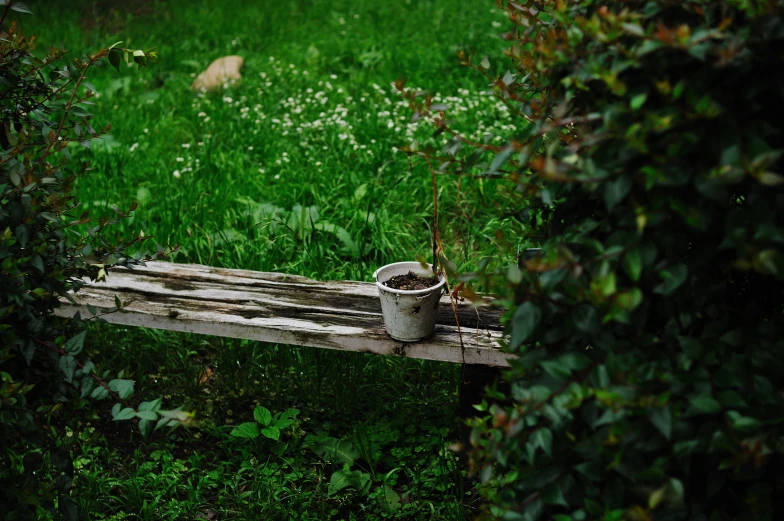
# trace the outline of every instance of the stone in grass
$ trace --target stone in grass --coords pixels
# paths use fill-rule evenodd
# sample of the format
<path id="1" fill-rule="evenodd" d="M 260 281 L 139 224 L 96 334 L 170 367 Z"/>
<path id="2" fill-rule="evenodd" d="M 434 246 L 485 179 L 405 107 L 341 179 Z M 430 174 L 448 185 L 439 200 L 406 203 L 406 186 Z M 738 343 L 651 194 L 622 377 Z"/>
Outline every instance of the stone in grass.
<path id="1" fill-rule="evenodd" d="M 424 277 L 416 274 L 412 271 L 410 271 L 406 274 L 394 276 L 382 283 L 386 286 L 394 289 L 405 290 L 422 290 L 437 285 L 439 282 L 439 278 L 435 276 L 431 277 Z"/>
<path id="2" fill-rule="evenodd" d="M 200 74 L 194 81 L 191 86 L 191 90 L 213 90 L 222 87 L 225 82 L 233 80 L 239 80 L 241 77 L 240 71 L 245 60 L 240 56 L 233 55 L 219 58 L 212 62 L 207 69 Z"/>

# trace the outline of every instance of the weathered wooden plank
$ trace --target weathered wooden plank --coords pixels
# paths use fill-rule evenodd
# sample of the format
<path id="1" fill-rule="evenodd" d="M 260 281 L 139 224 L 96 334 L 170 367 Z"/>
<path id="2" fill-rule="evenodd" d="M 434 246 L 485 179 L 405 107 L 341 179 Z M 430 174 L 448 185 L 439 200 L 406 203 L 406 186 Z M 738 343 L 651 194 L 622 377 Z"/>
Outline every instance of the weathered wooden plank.
<path id="1" fill-rule="evenodd" d="M 319 282 L 300 276 L 218 268 L 196 265 L 151 262 L 144 268 L 112 270 L 106 281 L 83 288 L 75 296 L 78 306 L 65 302 L 58 312 L 61 316 L 71 316 L 78 310 L 87 317 L 87 303 L 102 311 L 113 308 L 115 295 L 130 304 L 121 311 L 102 317 L 111 323 L 287 344 L 491 366 L 507 366 L 509 356 L 498 350 L 501 331 L 498 321 L 498 311 L 488 306 L 476 307 L 466 302 L 458 305 L 463 344 L 462 348 L 448 296 L 443 298 L 435 333 L 430 339 L 415 343 L 403 343 L 390 338 L 384 330 L 376 284 L 346 281 Z"/>

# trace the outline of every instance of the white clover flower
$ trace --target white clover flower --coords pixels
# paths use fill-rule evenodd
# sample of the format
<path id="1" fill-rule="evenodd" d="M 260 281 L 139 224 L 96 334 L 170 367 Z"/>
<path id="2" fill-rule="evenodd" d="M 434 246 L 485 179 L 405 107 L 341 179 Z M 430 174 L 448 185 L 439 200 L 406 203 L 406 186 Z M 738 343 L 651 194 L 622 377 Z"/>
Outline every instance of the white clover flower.
<path id="1" fill-rule="evenodd" d="M 318 160 L 315 164 L 315 166 L 320 166 L 323 164 L 319 161 Z"/>
<path id="2" fill-rule="evenodd" d="M 251 151 L 255 148 L 252 146 L 248 146 L 247 149 L 249 151 Z"/>
<path id="3" fill-rule="evenodd" d="M 136 143 L 132 144 L 132 145 L 129 149 L 130 152 L 133 152 L 138 148 L 139 144 L 137 141 Z"/>
<path id="4" fill-rule="evenodd" d="M 181 176 L 181 174 L 179 170 L 175 170 L 172 174 L 175 178 L 180 178 Z"/>
<path id="5" fill-rule="evenodd" d="M 189 143 L 184 143 L 180 145 L 182 146 L 181 147 L 186 149 L 191 147 Z"/>
<path id="6" fill-rule="evenodd" d="M 197 146 L 201 146 L 200 147 L 204 145 L 204 142 L 197 142 Z"/>
<path id="7" fill-rule="evenodd" d="M 265 169 L 264 168 L 260 168 L 258 169 L 259 173 L 263 174 L 265 173 Z"/>
<path id="8" fill-rule="evenodd" d="M 274 179 L 279 179 L 280 177 L 279 173 L 278 175 L 277 173 L 274 177 Z"/>
<path id="9" fill-rule="evenodd" d="M 144 128 L 143 131 L 145 134 L 149 132 L 150 131 L 146 128 Z"/>
<path id="10" fill-rule="evenodd" d="M 176 157 L 176 161 L 179 162 L 183 162 L 184 160 L 184 158 L 180 157 Z"/>

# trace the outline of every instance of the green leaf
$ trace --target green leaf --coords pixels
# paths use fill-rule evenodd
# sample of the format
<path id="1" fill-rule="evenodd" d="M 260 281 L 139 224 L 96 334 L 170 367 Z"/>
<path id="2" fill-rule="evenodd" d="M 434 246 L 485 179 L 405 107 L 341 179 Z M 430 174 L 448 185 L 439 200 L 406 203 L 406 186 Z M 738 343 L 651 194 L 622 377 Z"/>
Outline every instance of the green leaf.
<path id="1" fill-rule="evenodd" d="M 78 510 L 76 504 L 69 497 L 65 496 L 61 496 L 58 500 L 58 509 L 62 517 L 66 521 L 78 521 Z"/>
<path id="2" fill-rule="evenodd" d="M 58 363 L 58 367 L 62 370 L 66 377 L 67 382 L 71 383 L 73 378 L 74 373 L 77 366 L 75 358 L 70 355 L 60 357 Z"/>
<path id="3" fill-rule="evenodd" d="M 532 438 L 535 447 L 541 448 L 548 456 L 552 456 L 552 445 L 553 437 L 552 433 L 549 428 L 542 427 L 537 430 L 534 434 Z"/>
<path id="4" fill-rule="evenodd" d="M 721 411 L 721 404 L 715 399 L 706 395 L 704 395 L 690 400 L 690 407 L 686 414 L 715 414 Z"/>
<path id="5" fill-rule="evenodd" d="M 639 280 L 642 270 L 642 255 L 639 248 L 633 248 L 626 252 L 623 258 L 623 268 L 631 280 L 635 282 Z"/>
<path id="6" fill-rule="evenodd" d="M 669 295 L 672 293 L 685 282 L 688 274 L 688 268 L 683 264 L 678 264 L 670 269 L 661 271 L 660 276 L 663 280 L 663 282 L 655 287 L 653 291 L 658 294 Z"/>
<path id="7" fill-rule="evenodd" d="M 359 253 L 358 247 L 351 235 L 346 229 L 328 222 L 321 222 L 313 224 L 314 229 L 334 234 L 341 242 L 346 249 L 350 251 L 354 255 L 358 255 Z"/>
<path id="8" fill-rule="evenodd" d="M 518 307 L 512 319 L 512 324 L 511 347 L 516 348 L 518 347 L 531 336 L 541 320 L 541 311 L 536 305 L 529 301 L 526 301 Z"/>
<path id="9" fill-rule="evenodd" d="M 489 173 L 493 173 L 497 172 L 500 167 L 505 163 L 514 152 L 514 148 L 510 146 L 501 150 L 494 158 L 490 166 Z"/>
<path id="10" fill-rule="evenodd" d="M 702 356 L 703 348 L 701 342 L 697 339 L 689 337 L 683 336 L 678 336 L 678 340 L 679 344 L 683 351 L 690 359 L 694 360 L 698 359 Z"/>
<path id="11" fill-rule="evenodd" d="M 668 441 L 671 437 L 672 424 L 671 417 L 671 412 L 670 407 L 666 406 L 661 408 L 653 407 L 648 408 L 648 417 L 651 422 L 661 433 Z"/>
<path id="12" fill-rule="evenodd" d="M 345 468 L 341 471 L 337 471 L 332 474 L 328 488 L 328 495 L 332 495 L 349 486 L 362 493 L 367 493 L 370 483 L 370 475 L 359 471 L 351 471 Z"/>
<path id="13" fill-rule="evenodd" d="M 90 395 L 94 388 L 95 384 L 94 380 L 91 378 L 85 378 L 87 377 L 81 379 L 80 392 L 80 398 L 84 398 Z"/>
<path id="14" fill-rule="evenodd" d="M 86 117 L 94 115 L 85 109 L 81 107 L 75 105 L 73 106 L 72 106 L 70 110 L 73 115 L 80 117 Z"/>
<path id="15" fill-rule="evenodd" d="M 730 390 L 726 390 L 724 391 L 720 391 L 717 393 L 717 397 L 721 404 L 726 407 L 739 408 L 743 408 L 748 406 L 748 404 L 736 391 Z"/>
<path id="16" fill-rule="evenodd" d="M 329 436 L 309 436 L 307 440 L 311 449 L 319 456 L 330 462 L 341 462 L 347 465 L 352 465 L 360 455 L 352 443 Z"/>
<path id="17" fill-rule="evenodd" d="M 124 400 L 129 398 L 132 396 L 134 387 L 134 381 L 130 380 L 120 379 L 115 379 L 108 382 L 109 389 L 117 394 L 120 398 Z"/>
<path id="18" fill-rule="evenodd" d="M 25 247 L 28 241 L 29 237 L 29 232 L 28 227 L 24 224 L 20 224 L 15 228 L 14 232 L 21 246 Z"/>
<path id="19" fill-rule="evenodd" d="M 245 422 L 233 428 L 230 434 L 231 436 L 243 438 L 255 438 L 259 436 L 260 432 L 257 423 L 253 422 Z"/>
<path id="20" fill-rule="evenodd" d="M 8 0 L 10 3 L 10 9 L 14 11 L 23 13 L 28 14 L 34 14 L 30 10 L 24 3 L 14 0 Z"/>
<path id="21" fill-rule="evenodd" d="M 153 423 L 153 421 L 147 420 L 141 420 L 139 423 L 139 428 L 142 435 L 144 437 L 148 436 L 152 431 Z"/>
<path id="22" fill-rule="evenodd" d="M 558 357 L 557 362 L 570 370 L 577 371 L 584 369 L 591 365 L 591 361 L 589 357 L 582 353 L 578 352 L 569 352 Z"/>
<path id="23" fill-rule="evenodd" d="M 684 486 L 680 480 L 676 478 L 671 478 L 669 481 L 670 490 L 671 490 L 678 500 L 683 500 L 685 491 Z"/>
<path id="24" fill-rule="evenodd" d="M 633 97 L 630 102 L 630 107 L 635 111 L 642 107 L 645 102 L 647 98 L 647 92 L 645 93 L 639 94 Z"/>
<path id="25" fill-rule="evenodd" d="M 272 418 L 272 414 L 269 410 L 262 406 L 257 406 L 254 410 L 254 419 L 262 425 L 267 426 L 271 423 Z"/>
<path id="26" fill-rule="evenodd" d="M 582 332 L 593 333 L 597 331 L 600 326 L 597 312 L 595 308 L 586 303 L 582 303 L 574 308 L 570 316 L 576 328 Z"/>
<path id="27" fill-rule="evenodd" d="M 140 411 L 135 413 L 136 417 L 142 420 L 156 421 L 158 419 L 158 415 L 156 412 L 152 411 Z"/>
<path id="28" fill-rule="evenodd" d="M 96 386 L 91 393 L 90 397 L 97 400 L 101 400 L 107 397 L 109 393 L 105 387 L 101 386 Z"/>
<path id="29" fill-rule="evenodd" d="M 643 301 L 643 292 L 638 288 L 631 288 L 631 289 L 616 296 L 615 302 L 619 308 L 627 310 L 633 310 Z"/>
<path id="30" fill-rule="evenodd" d="M 134 418 L 136 414 L 136 412 L 133 408 L 127 407 L 118 412 L 113 418 L 114 421 L 128 420 Z"/>
<path id="31" fill-rule="evenodd" d="M 648 501 L 648 506 L 650 509 L 654 509 L 665 499 L 667 490 L 667 484 L 654 491 L 650 495 Z"/>
<path id="32" fill-rule="evenodd" d="M 612 210 L 629 192 L 632 186 L 632 178 L 628 175 L 622 175 L 614 180 L 605 182 L 604 196 L 605 204 L 608 210 Z"/>
<path id="33" fill-rule="evenodd" d="M 161 397 L 157 399 L 152 401 L 146 401 L 141 403 L 138 407 L 138 411 L 159 411 L 162 401 Z"/>
<path id="34" fill-rule="evenodd" d="M 615 294 L 617 288 L 616 281 L 615 272 L 610 272 L 603 276 L 598 277 L 592 281 L 595 286 L 595 288 L 599 290 L 603 296 L 608 297 Z"/>
<path id="35" fill-rule="evenodd" d="M 621 23 L 622 28 L 628 32 L 637 36 L 644 36 L 645 34 L 644 29 L 640 25 L 632 23 Z"/>
<path id="36" fill-rule="evenodd" d="M 750 431 L 755 430 L 762 426 L 762 422 L 754 418 L 744 416 L 736 411 L 728 411 L 727 416 L 730 420 L 730 422 L 735 429 L 743 431 Z"/>
<path id="37" fill-rule="evenodd" d="M 72 355 L 77 355 L 82 351 L 87 331 L 83 331 L 78 334 L 67 341 L 64 346 L 64 350 L 68 353 Z"/>
<path id="38" fill-rule="evenodd" d="M 401 501 L 400 495 L 389 485 L 384 485 L 384 498 L 387 505 L 392 509 L 394 509 L 398 507 Z"/>
<path id="39" fill-rule="evenodd" d="M 275 426 L 271 426 L 266 428 L 262 429 L 261 434 L 268 438 L 273 440 L 278 441 L 280 437 L 280 429 Z"/>
<path id="40" fill-rule="evenodd" d="M 45 270 L 42 259 L 41 259 L 40 255 L 34 255 L 30 260 L 30 264 L 37 269 L 43 274 Z"/>
<path id="41" fill-rule="evenodd" d="M 117 49 L 110 49 L 108 56 L 108 60 L 111 65 L 119 72 L 120 68 L 121 58 L 121 51 Z"/>
<path id="42" fill-rule="evenodd" d="M 552 504 L 557 505 L 568 506 L 568 504 L 563 493 L 561 486 L 557 481 L 556 483 L 552 483 L 544 488 L 542 491 L 542 500 L 547 504 Z"/>
<path id="43" fill-rule="evenodd" d="M 558 381 L 563 382 L 569 379 L 571 375 L 571 371 L 557 360 L 547 360 L 540 363 L 545 372 L 550 375 Z"/>

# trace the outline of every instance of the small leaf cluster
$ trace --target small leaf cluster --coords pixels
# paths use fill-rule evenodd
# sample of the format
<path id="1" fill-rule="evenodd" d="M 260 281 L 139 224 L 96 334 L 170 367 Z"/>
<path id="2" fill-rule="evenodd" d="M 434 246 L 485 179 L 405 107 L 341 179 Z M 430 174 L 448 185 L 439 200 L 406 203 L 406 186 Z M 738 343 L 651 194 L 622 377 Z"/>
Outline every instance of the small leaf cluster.
<path id="1" fill-rule="evenodd" d="M 238 425 L 232 429 L 230 435 L 235 437 L 256 439 L 261 435 L 267 438 L 278 442 L 283 430 L 292 426 L 297 422 L 298 409 L 292 408 L 274 415 L 266 408 L 262 406 L 257 406 L 254 410 L 254 416 L 255 422 L 246 422 Z"/>
<path id="2" fill-rule="evenodd" d="M 151 401 L 146 401 L 139 404 L 137 408 L 129 407 L 122 407 L 122 403 L 116 403 L 111 411 L 113 420 L 118 421 L 124 420 L 139 419 L 139 427 L 141 434 L 145 436 L 164 427 L 175 427 L 191 423 L 194 414 L 180 409 L 170 410 L 161 410 L 161 398 Z M 121 399 L 129 398 L 133 392 L 133 381 L 118 379 L 108 382 L 108 389 L 117 392 Z"/>
<path id="3" fill-rule="evenodd" d="M 494 278 L 496 291 L 510 302 L 508 348 L 520 355 L 507 375 L 510 391 L 500 403 L 482 406 L 486 416 L 472 423 L 474 468 L 488 485 L 489 515 L 512 520 L 559 519 L 775 519 L 776 499 L 784 490 L 779 470 L 784 454 L 784 397 L 778 388 L 784 374 L 784 106 L 781 87 L 784 83 L 784 3 L 739 0 L 499 1 L 509 18 L 506 57 L 476 60 L 462 52 L 460 60 L 488 78 L 495 93 L 528 126 L 503 146 L 472 142 L 459 135 L 432 160 L 440 161 L 443 169 L 497 178 L 512 184 L 519 195 L 519 207 L 506 210 L 530 229 L 529 245 L 541 248 Z M 431 118 L 440 131 L 449 131 L 447 116 L 407 94 L 418 113 Z"/>

